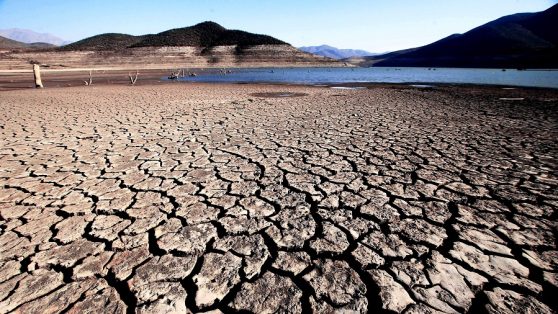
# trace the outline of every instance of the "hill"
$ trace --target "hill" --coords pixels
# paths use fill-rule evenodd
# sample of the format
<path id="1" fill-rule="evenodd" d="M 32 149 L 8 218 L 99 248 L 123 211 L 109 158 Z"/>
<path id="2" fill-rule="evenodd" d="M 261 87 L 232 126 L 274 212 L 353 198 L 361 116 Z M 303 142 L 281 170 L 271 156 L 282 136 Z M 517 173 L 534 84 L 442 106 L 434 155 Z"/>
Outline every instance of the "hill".
<path id="1" fill-rule="evenodd" d="M 58 37 L 48 33 L 39 33 L 31 30 L 15 28 L 9 29 L 0 29 L 0 36 L 1 36 L 17 41 L 30 44 L 33 43 L 43 43 L 50 44 L 56 46 L 60 46 L 66 44 L 68 42 Z"/>
<path id="2" fill-rule="evenodd" d="M 377 55 L 377 54 L 362 50 L 348 49 L 341 49 L 327 45 L 323 45 L 319 46 L 315 46 L 299 47 L 300 50 L 317 55 L 339 60 L 340 59 L 344 59 L 352 57 L 360 57 Z"/>
<path id="3" fill-rule="evenodd" d="M 145 36 L 135 36 L 126 34 L 112 33 L 107 33 L 90 37 L 64 46 L 59 48 L 60 50 L 73 51 L 78 51 L 82 50 L 91 51 L 97 51 L 118 50 L 125 49 L 139 42 L 145 38 Z"/>
<path id="4" fill-rule="evenodd" d="M 221 67 L 299 67 L 308 66 L 312 67 L 343 66 L 343 64 L 332 59 L 305 53 L 286 43 L 270 36 L 255 34 L 238 30 L 229 30 L 214 22 L 204 22 L 193 26 L 168 30 L 160 33 L 137 36 L 125 34 L 111 33 L 96 35 L 61 47 L 42 49 L 37 48 L 29 54 L 30 47 L 6 42 L 6 46 L 17 48 L 3 53 L 0 59 L 0 70 L 28 69 L 30 59 L 36 61 L 52 69 L 92 68 L 101 69 L 162 69 Z"/>
<path id="5" fill-rule="evenodd" d="M 149 47 L 180 46 L 209 47 L 219 46 L 238 45 L 243 46 L 266 45 L 282 45 L 286 43 L 270 36 L 264 35 L 254 34 L 247 32 L 236 30 L 229 30 L 214 22 L 204 22 L 190 27 L 180 28 L 170 30 L 153 35 L 146 35 L 144 39 L 130 47 Z"/>
<path id="6" fill-rule="evenodd" d="M 545 11 L 536 13 L 523 13 L 506 16 L 483 25 L 465 33 L 453 35 L 433 43 L 408 52 L 389 57 L 374 64 L 374 66 L 411 66 L 434 67 L 483 67 L 506 68 L 558 68 L 558 28 L 558 4 Z"/>
<path id="7" fill-rule="evenodd" d="M 242 46 L 271 45 L 285 45 L 286 43 L 270 36 L 262 35 L 236 30 L 229 30 L 214 22 L 204 22 L 193 26 L 174 29 L 155 34 L 137 36 L 122 34 L 111 33 L 98 35 L 84 39 L 60 48 L 62 50 L 85 50 L 102 51 L 119 50 L 128 48 L 151 47 L 206 47 L 237 45 Z"/>
<path id="8" fill-rule="evenodd" d="M 0 36 L 0 50 L 28 50 L 47 49 L 55 47 L 54 45 L 47 43 L 40 42 L 30 43 L 25 43 L 14 40 Z"/>
<path id="9" fill-rule="evenodd" d="M 9 49 L 20 49 L 25 48 L 28 46 L 24 43 L 20 42 L 4 37 L 0 36 L 0 49 L 4 50 Z"/>
<path id="10" fill-rule="evenodd" d="M 411 48 L 409 49 L 395 51 L 383 54 L 380 54 L 372 56 L 367 56 L 353 57 L 342 59 L 341 61 L 347 62 L 347 63 L 363 67 L 370 67 L 382 61 L 392 58 L 414 51 L 419 48 Z"/>

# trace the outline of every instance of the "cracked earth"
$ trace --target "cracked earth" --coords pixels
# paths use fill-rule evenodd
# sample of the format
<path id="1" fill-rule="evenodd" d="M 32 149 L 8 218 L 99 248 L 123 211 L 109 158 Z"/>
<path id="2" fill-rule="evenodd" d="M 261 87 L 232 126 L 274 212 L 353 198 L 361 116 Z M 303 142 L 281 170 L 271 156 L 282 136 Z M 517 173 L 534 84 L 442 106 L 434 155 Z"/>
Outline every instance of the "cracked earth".
<path id="1" fill-rule="evenodd" d="M 509 313 L 554 313 L 558 291 L 557 211 L 558 205 L 558 126 L 557 96 L 531 90 L 524 102 L 506 102 L 489 93 L 456 87 L 434 90 L 378 87 L 367 90 L 336 90 L 324 88 L 274 86 L 173 84 L 162 86 L 68 88 L 3 92 L 0 100 L 0 313 L 113 313 L 222 312 L 298 312 Z M 282 95 L 287 90 L 297 97 L 262 97 Z"/>

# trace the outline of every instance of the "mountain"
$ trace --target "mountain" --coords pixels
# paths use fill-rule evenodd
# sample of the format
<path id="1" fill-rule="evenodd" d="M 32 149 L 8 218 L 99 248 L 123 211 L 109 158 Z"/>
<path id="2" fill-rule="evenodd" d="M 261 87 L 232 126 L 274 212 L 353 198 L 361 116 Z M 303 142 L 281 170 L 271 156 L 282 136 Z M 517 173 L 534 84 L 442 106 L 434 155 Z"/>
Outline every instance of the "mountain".
<path id="1" fill-rule="evenodd" d="M 255 34 L 237 30 L 229 30 L 214 22 L 204 22 L 190 27 L 180 28 L 170 30 L 153 35 L 146 35 L 144 39 L 131 47 L 151 47 L 174 46 L 189 46 L 206 47 L 235 45 L 245 46 L 256 45 L 282 45 L 286 43 L 270 36 Z"/>
<path id="2" fill-rule="evenodd" d="M 135 36 L 126 34 L 112 33 L 107 33 L 94 36 L 60 47 L 59 50 L 74 51 L 105 51 L 118 50 L 125 49 L 141 41 L 146 36 Z"/>
<path id="3" fill-rule="evenodd" d="M 139 69 L 167 69 L 221 67 L 282 67 L 305 66 L 336 67 L 344 65 L 332 59 L 303 52 L 285 42 L 267 35 L 260 35 L 238 30 L 229 30 L 214 22 L 204 22 L 193 26 L 168 30 L 160 33 L 137 36 L 125 34 L 110 33 L 97 35 L 60 47 L 30 51 L 30 46 L 18 46 L 2 53 L 0 57 L 0 69 L 28 69 L 30 59 L 52 68 L 68 68 Z"/>
<path id="4" fill-rule="evenodd" d="M 299 47 L 300 50 L 310 53 L 334 59 L 344 59 L 352 57 L 360 57 L 377 55 L 377 54 L 362 50 L 346 49 L 341 49 L 326 45 L 322 45 L 320 46 L 315 46 Z"/>
<path id="5" fill-rule="evenodd" d="M 236 45 L 240 46 L 271 45 L 285 45 L 286 43 L 270 36 L 255 34 L 237 30 L 229 30 L 214 22 L 204 22 L 193 26 L 168 30 L 157 34 L 153 34 L 138 36 L 111 33 L 107 34 L 103 34 L 87 38 L 60 48 L 64 50 L 94 50 L 98 51 L 145 47 L 176 47 L 181 46 L 202 47 L 227 46 Z"/>
<path id="6" fill-rule="evenodd" d="M 46 49 L 50 48 L 55 47 L 55 46 L 51 44 L 39 42 L 33 43 L 25 43 L 14 40 L 4 37 L 0 36 L 0 50 L 25 50 Z"/>
<path id="7" fill-rule="evenodd" d="M 46 43 L 58 46 L 64 45 L 68 42 L 58 37 L 51 34 L 45 33 L 40 33 L 25 29 L 11 28 L 13 29 L 0 29 L 0 36 L 24 43 Z"/>
<path id="8" fill-rule="evenodd" d="M 344 62 L 362 67 L 370 67 L 382 61 L 392 58 L 414 51 L 419 48 L 409 48 L 411 49 L 406 49 L 387 53 L 383 54 L 379 54 L 371 56 L 362 56 L 358 57 L 358 56 L 347 58 L 340 60 Z"/>
<path id="9" fill-rule="evenodd" d="M 0 36 L 0 49 L 4 50 L 5 49 L 21 49 L 26 47 L 27 45 L 24 43 L 20 42 L 4 37 Z"/>
<path id="10" fill-rule="evenodd" d="M 523 13 L 506 16 L 483 25 L 462 34 L 455 34 L 425 46 L 386 58 L 372 65 L 377 66 L 408 66 L 431 67 L 479 67 L 502 68 L 558 68 L 558 4 L 542 12 L 534 13 Z"/>

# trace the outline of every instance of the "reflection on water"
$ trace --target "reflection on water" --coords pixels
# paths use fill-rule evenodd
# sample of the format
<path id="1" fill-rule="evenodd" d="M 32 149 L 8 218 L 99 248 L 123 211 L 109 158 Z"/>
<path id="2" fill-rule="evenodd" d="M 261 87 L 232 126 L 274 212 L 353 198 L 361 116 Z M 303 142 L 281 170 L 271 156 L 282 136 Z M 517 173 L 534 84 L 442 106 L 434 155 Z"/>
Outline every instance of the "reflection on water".
<path id="1" fill-rule="evenodd" d="M 375 83 L 416 83 L 417 87 L 422 87 L 423 83 L 451 83 L 484 84 L 512 86 L 522 86 L 558 88 L 558 71 L 546 70 L 512 70 L 502 71 L 502 69 L 467 69 L 445 68 L 432 69 L 426 68 L 390 68 L 379 67 L 375 68 L 286 68 L 230 69 L 231 73 L 225 75 L 217 71 L 209 71 L 194 77 L 184 77 L 179 80 L 188 81 L 204 82 L 285 83 L 321 85 L 325 84 L 370 82 Z"/>
<path id="2" fill-rule="evenodd" d="M 334 86 L 330 88 L 333 88 L 331 89 L 347 90 L 351 90 L 366 89 L 366 87 L 352 87 L 338 86 Z"/>

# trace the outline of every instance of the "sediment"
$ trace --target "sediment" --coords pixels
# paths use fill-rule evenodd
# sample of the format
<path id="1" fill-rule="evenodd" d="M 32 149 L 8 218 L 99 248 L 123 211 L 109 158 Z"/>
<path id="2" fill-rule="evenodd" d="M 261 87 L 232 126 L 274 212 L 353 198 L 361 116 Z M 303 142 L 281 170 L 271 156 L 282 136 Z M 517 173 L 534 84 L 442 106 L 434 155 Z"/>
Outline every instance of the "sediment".
<path id="1" fill-rule="evenodd" d="M 87 310 L 125 313 L 235 311 L 268 312 L 332 312 L 336 311 L 422 313 L 490 313 L 523 312 L 554 313 L 558 283 L 557 219 L 558 199 L 558 92 L 549 90 L 503 90 L 496 88 L 448 87 L 423 90 L 401 86 L 379 86 L 358 90 L 336 90 L 322 87 L 186 84 L 170 84 L 155 86 L 95 86 L 1 92 L 0 97 L 0 313 L 79 313 Z M 505 101 L 518 95 L 524 100 Z"/>

